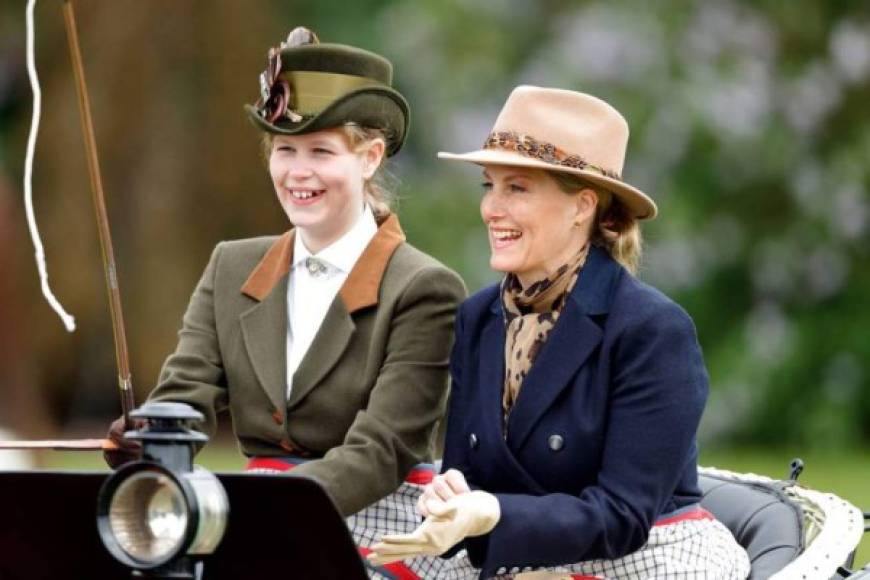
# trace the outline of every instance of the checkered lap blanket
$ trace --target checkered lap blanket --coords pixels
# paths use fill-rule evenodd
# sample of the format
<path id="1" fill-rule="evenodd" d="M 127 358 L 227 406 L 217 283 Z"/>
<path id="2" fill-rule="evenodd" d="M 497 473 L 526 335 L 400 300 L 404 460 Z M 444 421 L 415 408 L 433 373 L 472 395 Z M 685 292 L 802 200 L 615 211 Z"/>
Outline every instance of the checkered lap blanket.
<path id="1" fill-rule="evenodd" d="M 495 580 L 552 580 L 558 578 L 576 579 L 641 580 L 743 580 L 749 575 L 750 563 L 745 551 L 739 546 L 728 529 L 701 508 L 682 511 L 676 516 L 661 518 L 651 530 L 647 543 L 636 552 L 614 560 L 591 560 L 569 565 L 536 570 L 515 568 L 498 570 Z M 385 534 L 411 533 L 422 521 L 416 510 L 416 502 L 425 485 L 435 474 L 434 466 L 422 465 L 416 468 L 405 482 L 393 493 L 347 519 L 347 524 L 362 556 Z M 471 565 L 466 552 L 462 550 L 454 558 L 420 557 L 378 567 L 366 564 L 370 578 L 384 580 L 477 580 L 481 571 Z M 253 467 L 250 471 L 266 471 Z"/>

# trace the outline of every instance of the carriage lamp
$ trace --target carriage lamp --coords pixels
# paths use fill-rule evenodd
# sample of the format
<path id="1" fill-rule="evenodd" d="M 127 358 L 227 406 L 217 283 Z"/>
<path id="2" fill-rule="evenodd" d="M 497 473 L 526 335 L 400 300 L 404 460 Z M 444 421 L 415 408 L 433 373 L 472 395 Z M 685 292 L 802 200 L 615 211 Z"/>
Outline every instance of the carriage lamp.
<path id="1" fill-rule="evenodd" d="M 163 578 L 197 578 L 202 570 L 197 558 L 214 552 L 223 537 L 229 510 L 226 492 L 216 476 L 204 469 L 194 469 L 192 463 L 195 445 L 207 441 L 208 436 L 188 428 L 189 421 L 202 420 L 203 416 L 186 404 L 165 402 L 151 402 L 129 414 L 133 418 L 146 420 L 143 429 L 126 432 L 124 437 L 142 442 L 142 460 L 126 464 L 107 479 L 98 494 L 97 523 L 100 537 L 110 554 L 123 564 L 134 570 L 134 577 Z"/>

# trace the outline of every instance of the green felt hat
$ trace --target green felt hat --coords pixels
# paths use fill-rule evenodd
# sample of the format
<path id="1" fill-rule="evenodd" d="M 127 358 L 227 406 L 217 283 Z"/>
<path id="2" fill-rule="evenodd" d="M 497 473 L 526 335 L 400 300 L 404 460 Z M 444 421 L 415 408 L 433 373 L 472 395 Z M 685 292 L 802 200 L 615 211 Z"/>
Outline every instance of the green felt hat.
<path id="1" fill-rule="evenodd" d="M 303 27 L 295 28 L 280 46 L 269 50 L 267 68 L 260 76 L 260 99 L 253 105 L 245 104 L 245 109 L 255 126 L 269 133 L 292 135 L 309 133 L 350 123 L 382 130 L 387 138 L 387 155 L 393 155 L 400 149 L 407 135 L 409 124 L 409 106 L 403 96 L 392 87 L 392 65 L 387 59 L 371 52 L 347 45 L 320 43 L 314 33 Z"/>

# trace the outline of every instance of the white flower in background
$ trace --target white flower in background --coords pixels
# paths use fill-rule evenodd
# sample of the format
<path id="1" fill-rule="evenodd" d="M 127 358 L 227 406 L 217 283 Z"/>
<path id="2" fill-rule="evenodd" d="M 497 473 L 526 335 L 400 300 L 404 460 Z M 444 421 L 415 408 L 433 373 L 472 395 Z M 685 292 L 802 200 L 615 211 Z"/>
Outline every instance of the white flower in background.
<path id="1" fill-rule="evenodd" d="M 790 176 L 790 186 L 789 191 L 804 213 L 810 216 L 817 217 L 823 216 L 829 211 L 830 201 L 827 193 L 830 187 L 830 178 L 825 168 L 813 159 L 809 158 L 806 162 L 798 165 Z"/>
<path id="2" fill-rule="evenodd" d="M 689 104 L 720 137 L 744 139 L 760 137 L 766 130 L 772 109 L 773 86 L 770 67 L 763 63 L 747 59 L 738 63 L 728 72 L 721 71 L 705 66 L 694 66 L 689 69 L 689 75 L 684 88 Z"/>
<path id="3" fill-rule="evenodd" d="M 783 360 L 791 352 L 793 334 L 794 334 L 791 323 L 778 304 L 772 301 L 764 301 L 757 304 L 747 318 L 744 330 L 745 339 L 748 345 L 747 352 L 757 361 L 771 367 Z"/>
<path id="4" fill-rule="evenodd" d="M 813 134 L 842 101 L 842 91 L 840 81 L 834 70 L 826 62 L 816 61 L 806 67 L 803 74 L 793 80 L 786 82 L 782 88 L 782 95 L 779 101 L 782 105 L 786 120 L 796 132 L 804 134 Z"/>
<path id="5" fill-rule="evenodd" d="M 682 103 L 666 100 L 657 108 L 644 128 L 639 157 L 656 171 L 662 174 L 670 171 L 673 166 L 680 162 L 686 153 L 691 133 L 691 118 L 685 114 Z"/>
<path id="6" fill-rule="evenodd" d="M 845 82 L 851 84 L 859 84 L 870 76 L 870 25 L 862 25 L 846 19 L 836 25 L 830 38 L 830 50 L 832 63 L 839 77 Z"/>
<path id="7" fill-rule="evenodd" d="M 764 15 L 752 9 L 727 2 L 699 2 L 691 21 L 686 27 L 677 56 L 683 62 L 686 72 L 680 92 L 685 95 L 687 105 L 721 137 L 741 139 L 758 137 L 765 131 L 773 106 L 773 78 L 777 57 L 778 40 L 775 29 Z"/>
<path id="8" fill-rule="evenodd" d="M 753 251 L 750 272 L 756 296 L 763 298 L 776 298 L 785 300 L 793 297 L 794 293 L 801 290 L 798 280 L 801 270 L 801 263 L 804 258 L 801 254 L 801 250 L 787 238 L 763 240 Z"/>
<path id="9" fill-rule="evenodd" d="M 691 289 L 701 284 L 710 274 L 723 265 L 732 263 L 740 257 L 746 243 L 744 229 L 737 219 L 730 215 L 722 213 L 713 217 L 705 227 L 691 235 L 675 230 L 668 239 L 649 244 L 644 251 L 644 258 L 641 272 L 644 279 L 667 292 L 677 292 Z"/>
<path id="10" fill-rule="evenodd" d="M 653 285 L 660 288 L 666 292 L 676 292 L 696 286 L 702 279 L 703 266 L 700 262 L 694 241 L 686 237 L 677 237 L 649 246 L 645 252 L 641 275 Z"/>
<path id="11" fill-rule="evenodd" d="M 553 44 L 542 47 L 542 53 L 549 57 L 550 63 L 586 82 L 594 82 L 632 85 L 647 84 L 651 81 L 661 81 L 667 72 L 667 52 L 664 32 L 659 19 L 653 12 L 646 11 L 639 7 L 628 9 L 611 4 L 597 3 L 588 6 L 561 20 L 555 33 Z"/>
<path id="12" fill-rule="evenodd" d="M 743 6 L 727 0 L 712 2 L 700 0 L 696 4 L 696 10 L 685 28 L 685 34 L 681 41 L 677 55 L 687 63 L 701 63 L 712 64 L 723 57 L 746 57 L 771 65 L 777 60 L 778 42 L 775 28 L 764 14 L 748 6 Z"/>
<path id="13" fill-rule="evenodd" d="M 828 204 L 831 234 L 835 239 L 842 238 L 852 241 L 857 241 L 867 234 L 870 220 L 870 207 L 868 207 L 868 194 L 863 185 L 857 182 L 847 182 L 837 188 L 833 196 L 832 203 Z"/>
<path id="14" fill-rule="evenodd" d="M 492 129 L 493 123 L 500 110 L 500 104 L 487 107 L 471 104 L 467 107 L 458 108 L 437 127 L 443 150 L 448 151 L 467 151 L 479 149 Z M 475 174 L 479 176 L 480 170 L 475 167 Z"/>

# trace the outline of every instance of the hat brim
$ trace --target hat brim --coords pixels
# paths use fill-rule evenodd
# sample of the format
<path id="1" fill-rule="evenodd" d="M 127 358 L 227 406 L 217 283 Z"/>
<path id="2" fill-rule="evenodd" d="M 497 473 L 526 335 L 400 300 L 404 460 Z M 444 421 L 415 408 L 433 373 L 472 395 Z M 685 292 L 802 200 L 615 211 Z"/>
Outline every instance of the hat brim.
<path id="1" fill-rule="evenodd" d="M 397 91 L 385 86 L 375 86 L 355 90 L 337 99 L 317 115 L 305 117 L 297 124 L 286 118 L 274 124 L 261 117 L 256 108 L 248 103 L 244 107 L 250 120 L 259 129 L 274 134 L 299 135 L 336 127 L 349 123 L 355 123 L 361 126 L 384 130 L 387 141 L 386 156 L 391 156 L 398 152 L 406 139 L 409 127 L 409 107 L 407 101 Z"/>
<path id="2" fill-rule="evenodd" d="M 657 214 L 657 206 L 651 198 L 638 189 L 621 181 L 587 170 L 556 165 L 540 160 L 527 157 L 515 152 L 496 149 L 483 149 L 474 152 L 459 154 L 444 152 L 438 152 L 437 156 L 441 159 L 470 162 L 479 165 L 499 165 L 535 168 L 544 170 L 561 172 L 578 175 L 591 182 L 604 188 L 620 198 L 635 219 L 653 219 Z"/>

